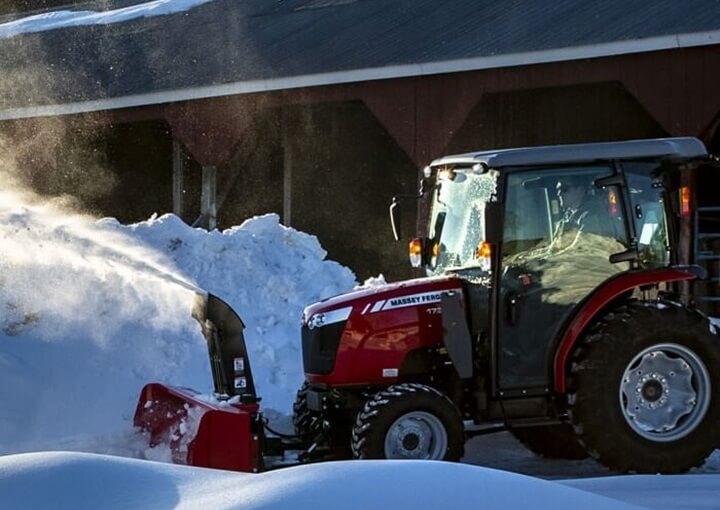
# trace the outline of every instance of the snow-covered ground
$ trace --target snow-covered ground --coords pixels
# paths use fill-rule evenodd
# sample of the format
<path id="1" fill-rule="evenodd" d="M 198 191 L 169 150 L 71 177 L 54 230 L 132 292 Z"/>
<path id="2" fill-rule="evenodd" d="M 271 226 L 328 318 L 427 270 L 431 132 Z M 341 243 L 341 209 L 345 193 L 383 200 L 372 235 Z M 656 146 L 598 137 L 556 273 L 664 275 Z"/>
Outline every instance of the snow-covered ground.
<path id="1" fill-rule="evenodd" d="M 168 509 L 243 509 L 266 510 L 308 509 L 319 510 L 385 508 L 432 510 L 443 508 L 471 508 L 489 510 L 504 510 L 524 508 L 618 510 L 630 510 L 638 507 L 586 491 L 521 475 L 461 464 L 402 461 L 350 461 L 300 466 L 256 475 L 223 472 L 133 460 L 77 454 L 56 454 L 45 453 L 0 458 L 0 506 L 5 510 L 34 509 Z"/>
<path id="2" fill-rule="evenodd" d="M 146 445 L 130 424 L 138 393 L 144 383 L 156 380 L 209 392 L 211 384 L 205 341 L 190 314 L 195 289 L 202 288 L 224 298 L 243 318 L 253 371 L 264 408 L 279 422 L 288 417 L 295 391 L 302 381 L 299 324 L 303 306 L 358 285 L 352 271 L 328 259 L 317 238 L 280 225 L 276 215 L 260 216 L 221 233 L 192 229 L 171 214 L 126 227 L 111 219 L 99 220 L 67 213 L 17 193 L 0 193 L 0 508 L 309 508 L 391 506 L 426 508 L 465 506 L 488 508 L 631 508 L 620 500 L 650 508 L 715 508 L 720 494 L 720 460 L 716 455 L 696 474 L 674 477 L 611 477 L 559 482 L 524 476 L 518 472 L 548 478 L 609 475 L 605 470 L 590 461 L 563 464 L 544 461 L 519 447 L 506 433 L 470 441 L 465 465 L 422 462 L 351 462 L 300 466 L 258 475 L 227 473 L 143 461 Z M 481 464 L 501 469 L 484 468 L 467 464 Z"/>

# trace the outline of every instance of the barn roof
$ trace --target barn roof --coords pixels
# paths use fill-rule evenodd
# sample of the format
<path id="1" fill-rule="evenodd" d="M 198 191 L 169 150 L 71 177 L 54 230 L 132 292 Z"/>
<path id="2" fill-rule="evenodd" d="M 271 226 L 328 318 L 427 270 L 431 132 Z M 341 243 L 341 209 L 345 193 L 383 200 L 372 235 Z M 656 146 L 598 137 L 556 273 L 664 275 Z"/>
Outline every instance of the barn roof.
<path id="1" fill-rule="evenodd" d="M 261 0 L 211 0 L 186 10 L 169 14 L 140 17 L 114 23 L 73 26 L 0 38 L 0 119 L 84 112 L 244 93 L 522 65 L 716 44 L 720 41 L 720 0 L 653 0 L 605 0 L 599 3 L 582 0 Z M 138 2 L 115 0 L 116 9 Z M 97 4 L 90 3 L 72 8 L 90 10 Z M 103 0 L 96 8 L 108 9 L 108 0 Z"/>

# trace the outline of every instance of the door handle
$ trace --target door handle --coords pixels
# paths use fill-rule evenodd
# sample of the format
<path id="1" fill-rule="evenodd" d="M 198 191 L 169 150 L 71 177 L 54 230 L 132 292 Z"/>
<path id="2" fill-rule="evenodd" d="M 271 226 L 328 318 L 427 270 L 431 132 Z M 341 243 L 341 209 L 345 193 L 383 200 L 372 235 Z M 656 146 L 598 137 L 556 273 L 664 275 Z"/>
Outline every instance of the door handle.
<path id="1" fill-rule="evenodd" d="M 519 311 L 518 310 L 518 306 L 524 301 L 524 297 L 522 294 L 512 293 L 506 298 L 506 318 L 509 324 L 515 324 L 517 320 Z"/>

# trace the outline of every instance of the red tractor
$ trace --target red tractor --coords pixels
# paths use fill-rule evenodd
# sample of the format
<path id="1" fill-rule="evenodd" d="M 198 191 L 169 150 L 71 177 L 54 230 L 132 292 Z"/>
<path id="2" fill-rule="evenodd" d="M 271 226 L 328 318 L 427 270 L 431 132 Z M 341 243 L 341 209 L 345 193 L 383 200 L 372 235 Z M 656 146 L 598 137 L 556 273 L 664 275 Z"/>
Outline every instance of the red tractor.
<path id="1" fill-rule="evenodd" d="M 698 265 L 695 177 L 715 165 L 702 143 L 693 137 L 496 150 L 444 157 L 427 166 L 418 197 L 396 197 L 390 210 L 397 238 L 400 199 L 426 200 L 429 211 L 426 235 L 410 242 L 410 262 L 427 273 L 421 278 L 352 292 L 307 306 L 303 316 L 302 347 L 306 379 L 294 405 L 295 438 L 265 434 L 242 337 L 242 322 L 218 298 L 201 299 L 198 314 L 207 336 L 217 391 L 231 402 L 207 403 L 185 391 L 156 384 L 145 387 L 135 422 L 149 431 L 155 444 L 169 437 L 178 458 L 192 464 L 246 470 L 261 470 L 264 457 L 292 449 L 301 451 L 300 459 L 345 458 L 460 460 L 468 436 L 508 429 L 534 452 L 551 457 L 582 458 L 589 454 L 613 470 L 652 473 L 678 473 L 702 464 L 720 442 L 720 341 L 707 317 L 696 307 L 695 282 L 705 279 L 707 271 Z M 182 434 L 194 417 L 198 432 Z"/>

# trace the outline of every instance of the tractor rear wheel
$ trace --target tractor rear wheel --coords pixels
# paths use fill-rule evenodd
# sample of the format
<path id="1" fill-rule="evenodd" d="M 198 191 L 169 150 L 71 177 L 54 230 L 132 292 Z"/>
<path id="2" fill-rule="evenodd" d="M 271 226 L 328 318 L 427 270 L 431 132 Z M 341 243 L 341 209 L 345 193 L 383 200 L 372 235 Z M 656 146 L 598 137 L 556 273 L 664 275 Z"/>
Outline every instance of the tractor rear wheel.
<path id="1" fill-rule="evenodd" d="M 718 444 L 717 424 L 720 419 L 720 339 L 712 334 L 709 322 L 697 312 L 670 302 L 633 302 L 614 311 L 593 327 L 573 354 L 570 405 L 571 417 L 578 437 L 591 455 L 611 469 L 622 472 L 655 473 L 679 473 L 701 465 Z"/>
<path id="2" fill-rule="evenodd" d="M 374 395 L 358 413 L 352 433 L 352 448 L 354 457 L 364 459 L 416 459 L 457 461 L 462 457 L 464 449 L 464 428 L 461 416 L 457 408 L 449 398 L 434 388 L 421 384 L 407 383 L 392 386 Z"/>
<path id="3" fill-rule="evenodd" d="M 516 428 L 511 428 L 510 430 L 514 437 L 528 449 L 538 455 L 550 459 L 582 460 L 588 457 L 586 450 L 577 440 L 574 430 L 571 425 L 565 424 L 550 425 Z"/>

